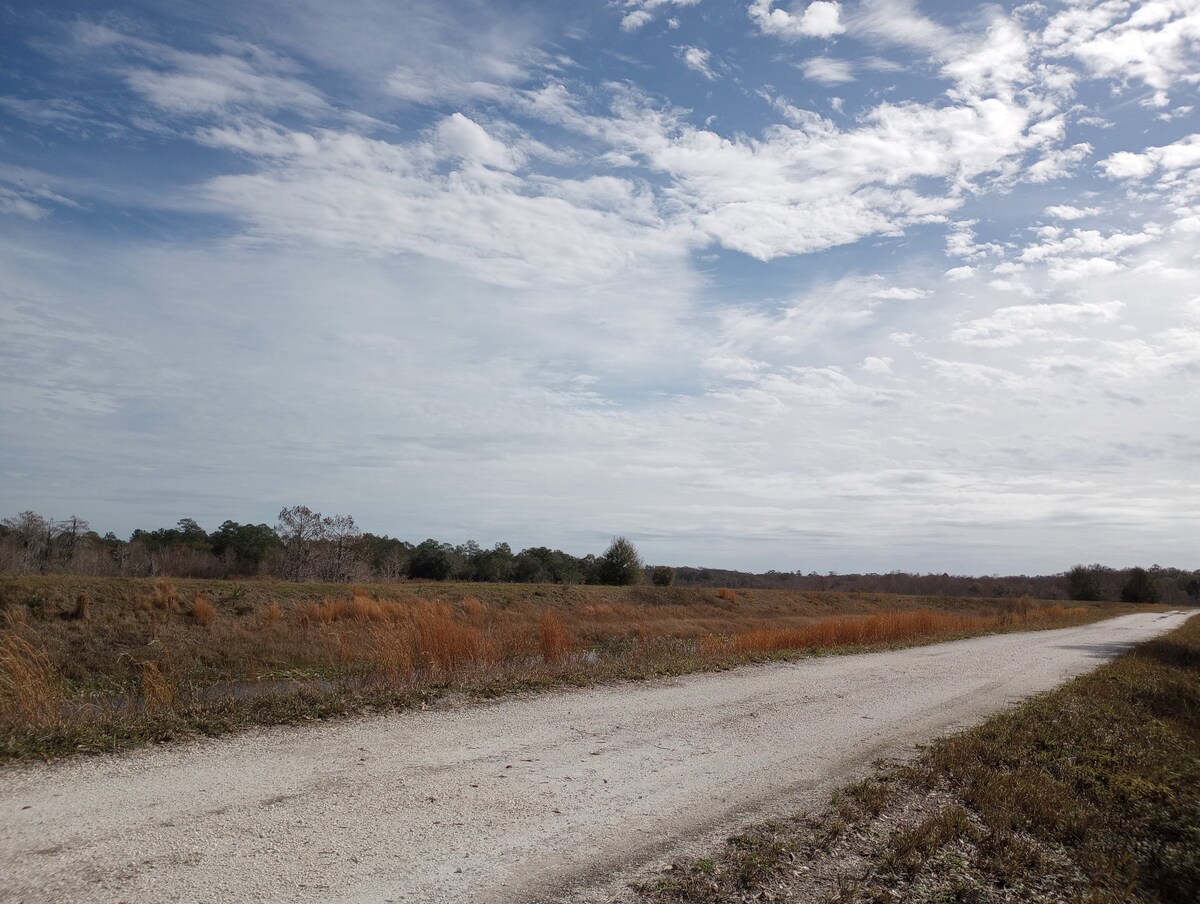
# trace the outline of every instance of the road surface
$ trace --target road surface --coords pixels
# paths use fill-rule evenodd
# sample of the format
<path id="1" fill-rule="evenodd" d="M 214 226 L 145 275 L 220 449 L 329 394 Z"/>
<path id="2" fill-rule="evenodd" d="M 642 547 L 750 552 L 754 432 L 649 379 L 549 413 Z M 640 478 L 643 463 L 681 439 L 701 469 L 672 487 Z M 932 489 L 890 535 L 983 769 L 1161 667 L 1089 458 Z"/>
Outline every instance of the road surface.
<path id="1" fill-rule="evenodd" d="M 831 792 L 880 756 L 904 756 L 916 743 L 974 723 L 1028 695 L 1046 690 L 1187 619 L 1176 613 L 1131 615 L 1080 628 L 985 637 L 886 653 L 822 658 L 663 681 L 584 689 L 295 728 L 275 728 L 131 754 L 0 770 L 0 901 L 39 904 L 75 902 L 406 902 L 410 904 L 612 900 L 630 879 L 677 856 L 698 852 L 747 822 L 823 806 Z"/>

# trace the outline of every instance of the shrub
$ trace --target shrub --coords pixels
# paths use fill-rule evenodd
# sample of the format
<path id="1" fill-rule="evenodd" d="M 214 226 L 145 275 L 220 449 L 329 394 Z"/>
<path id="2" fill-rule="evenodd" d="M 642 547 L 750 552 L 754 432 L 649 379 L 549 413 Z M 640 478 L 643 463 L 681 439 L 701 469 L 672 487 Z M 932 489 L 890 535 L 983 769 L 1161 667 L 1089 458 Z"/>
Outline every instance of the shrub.
<path id="1" fill-rule="evenodd" d="M 674 583 L 675 577 L 675 569 L 661 565 L 653 567 L 651 577 L 652 583 L 656 586 L 670 586 Z"/>

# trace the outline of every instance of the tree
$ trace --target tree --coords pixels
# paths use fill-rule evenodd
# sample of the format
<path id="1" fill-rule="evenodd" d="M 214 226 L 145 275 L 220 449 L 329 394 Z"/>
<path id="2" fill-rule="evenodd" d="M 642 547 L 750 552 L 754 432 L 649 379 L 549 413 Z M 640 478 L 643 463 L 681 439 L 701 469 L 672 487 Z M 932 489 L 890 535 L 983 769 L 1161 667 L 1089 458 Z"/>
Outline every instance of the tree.
<path id="1" fill-rule="evenodd" d="M 1193 578 L 1186 584 L 1186 593 L 1190 601 L 1194 604 L 1200 602 L 1200 583 L 1197 579 Z"/>
<path id="2" fill-rule="evenodd" d="M 322 520 L 322 539 L 324 540 L 319 572 L 323 580 L 342 582 L 350 581 L 356 577 L 361 564 L 359 556 L 359 543 L 361 532 L 350 515 L 325 516 Z"/>
<path id="3" fill-rule="evenodd" d="M 453 570 L 454 564 L 451 558 L 452 547 L 430 538 L 417 545 L 412 551 L 409 561 L 409 574 L 411 578 L 422 580 L 432 580 L 441 581 L 449 578 Z"/>
<path id="4" fill-rule="evenodd" d="M 1138 567 L 1131 568 L 1120 593 L 1121 601 L 1127 603 L 1157 603 L 1160 599 L 1160 591 L 1157 583 L 1152 574 L 1145 569 Z"/>
<path id="5" fill-rule="evenodd" d="M 595 583 L 610 585 L 631 585 L 639 583 L 643 575 L 643 565 L 635 547 L 626 537 L 615 537 L 605 553 L 597 561 L 595 572 Z"/>
<path id="6" fill-rule="evenodd" d="M 1070 598 L 1077 601 L 1097 601 L 1102 599 L 1101 576 L 1105 570 L 1103 566 L 1096 564 L 1089 566 L 1077 564 L 1067 574 L 1067 585 Z"/>
<path id="7" fill-rule="evenodd" d="M 211 542 L 213 554 L 219 557 L 232 555 L 238 572 L 252 574 L 258 572 L 262 563 L 269 553 L 282 547 L 282 542 L 275 530 L 265 524 L 251 525 L 243 525 L 231 520 L 226 520 L 209 538 Z"/>
<path id="8" fill-rule="evenodd" d="M 284 549 L 283 576 L 296 581 L 312 578 L 316 548 L 324 533 L 324 526 L 320 512 L 314 512 L 305 505 L 281 509 L 276 530 Z"/>
<path id="9" fill-rule="evenodd" d="M 656 586 L 670 586 L 674 583 L 675 577 L 675 573 L 674 569 L 667 566 L 655 566 L 652 570 L 651 577 L 652 583 Z"/>
<path id="10" fill-rule="evenodd" d="M 18 573 L 45 573 L 49 565 L 52 551 L 55 532 L 53 525 L 49 521 L 33 511 L 24 511 L 14 517 L 5 519 L 3 523 L 6 529 L 6 536 L 12 548 L 11 554 L 12 570 Z"/>

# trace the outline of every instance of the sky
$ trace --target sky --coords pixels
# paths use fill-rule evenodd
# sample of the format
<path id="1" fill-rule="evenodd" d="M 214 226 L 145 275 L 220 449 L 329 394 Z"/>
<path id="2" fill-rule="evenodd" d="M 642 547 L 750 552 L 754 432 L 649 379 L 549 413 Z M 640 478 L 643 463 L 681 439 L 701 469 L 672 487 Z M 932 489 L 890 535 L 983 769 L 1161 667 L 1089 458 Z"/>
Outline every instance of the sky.
<path id="1" fill-rule="evenodd" d="M 615 0 L 571 3 L 510 0 L 132 0 L 128 2 L 0 4 L 0 514 L 78 515 L 121 536 L 193 518 L 210 531 L 226 520 L 273 524 L 284 505 L 352 515 L 362 529 L 398 537 L 600 553 L 615 534 L 633 539 L 647 562 L 756 570 L 1059 573 L 1077 562 L 1198 567 L 1200 447 L 1200 0 L 1065 0 L 977 5 L 927 0 Z"/>

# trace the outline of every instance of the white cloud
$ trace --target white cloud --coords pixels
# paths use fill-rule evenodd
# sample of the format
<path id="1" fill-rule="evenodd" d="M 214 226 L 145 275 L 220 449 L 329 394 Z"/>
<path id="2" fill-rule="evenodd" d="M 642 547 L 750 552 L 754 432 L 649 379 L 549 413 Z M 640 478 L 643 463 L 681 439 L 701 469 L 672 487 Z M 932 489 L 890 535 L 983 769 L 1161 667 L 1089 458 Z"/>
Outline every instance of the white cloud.
<path id="1" fill-rule="evenodd" d="M 1157 228 L 1147 227 L 1146 231 L 1139 233 L 1128 233 L 1114 232 L 1106 235 L 1097 230 L 1086 230 L 1076 229 L 1065 235 L 1059 233 L 1048 233 L 1045 241 L 1025 248 L 1019 257 L 1025 263 L 1052 260 L 1066 256 L 1100 256 L 1115 257 L 1132 248 L 1147 244 L 1155 239 L 1159 232 Z"/>
<path id="2" fill-rule="evenodd" d="M 628 96 L 616 102 L 617 121 L 567 116 L 573 126 L 603 135 L 618 148 L 673 178 L 672 200 L 691 206 L 697 231 L 726 246 L 765 260 L 851 242 L 871 234 L 896 234 L 912 224 L 941 221 L 961 204 L 961 195 L 979 180 L 1016 171 L 1021 156 L 1046 140 L 1025 130 L 1030 121 L 1025 110 L 993 100 L 953 106 L 884 103 L 861 115 L 855 128 L 844 130 L 812 113 L 797 129 L 779 125 L 766 130 L 761 138 L 727 137 L 689 125 L 675 111 L 653 109 L 643 98 Z M 914 185 L 920 180 L 941 182 L 942 191 L 919 191 Z"/>
<path id="3" fill-rule="evenodd" d="M 869 373 L 880 375 L 892 373 L 893 358 L 885 356 L 868 356 L 863 361 L 861 366 L 863 370 Z"/>
<path id="4" fill-rule="evenodd" d="M 1049 216 L 1059 219 L 1066 220 L 1074 220 L 1097 215 L 1101 213 L 1101 209 L 1094 207 L 1081 208 L 1068 205 L 1054 205 L 1046 208 L 1045 213 Z"/>
<path id="5" fill-rule="evenodd" d="M 841 33 L 846 29 L 840 22 L 841 4 L 827 0 L 812 0 L 800 14 L 775 7 L 775 0 L 754 0 L 748 8 L 748 14 L 762 33 L 790 39 L 810 37 L 828 38 Z"/>
<path id="6" fill-rule="evenodd" d="M 974 227 L 977 221 L 973 220 L 951 222 L 946 238 L 946 255 L 953 257 L 961 257 L 969 259 L 977 259 L 1003 252 L 1003 247 L 993 243 L 977 243 Z"/>
<path id="7" fill-rule="evenodd" d="M 804 61 L 801 67 L 806 78 L 826 84 L 840 84 L 855 81 L 852 65 L 848 61 L 824 57 L 813 57 Z"/>
<path id="8" fill-rule="evenodd" d="M 698 47 L 686 46 L 678 49 L 679 56 L 685 64 L 689 68 L 699 73 L 709 80 L 716 80 L 716 75 L 710 65 L 711 53 Z"/>
<path id="9" fill-rule="evenodd" d="M 960 266 L 946 270 L 945 274 L 948 279 L 955 282 L 973 278 L 976 274 L 977 268 L 970 266 Z"/>
<path id="10" fill-rule="evenodd" d="M 955 81 L 955 91 L 970 96 L 990 95 L 1010 99 L 1017 85 L 1029 84 L 1033 77 L 1028 65 L 1030 50 L 1025 34 L 1018 24 L 1010 19 L 997 16 L 991 23 L 982 39 L 975 43 L 967 42 L 952 51 L 942 69 L 943 73 Z"/>
<path id="11" fill-rule="evenodd" d="M 653 20 L 653 14 L 645 9 L 638 9 L 627 13 L 622 19 L 621 24 L 621 28 L 626 31 L 635 31 Z"/>
<path id="12" fill-rule="evenodd" d="M 231 146 L 256 157 L 256 172 L 216 177 L 203 186 L 208 205 L 244 218 L 252 234 L 264 239 L 376 254 L 416 254 L 466 265 L 480 280 L 506 285 L 601 281 L 643 256 L 682 254 L 682 247 L 669 231 L 660 231 L 653 201 L 628 182 L 608 179 L 599 194 L 589 180 L 553 179 L 524 180 L 511 170 L 522 159 L 518 148 L 506 146 L 460 113 L 443 120 L 430 139 L 400 144 L 329 131 L 318 134 L 211 131 L 207 139 L 216 146 Z"/>
<path id="13" fill-rule="evenodd" d="M 1116 152 L 1098 164 L 1109 178 L 1128 180 L 1140 180 L 1146 178 L 1156 171 L 1161 171 L 1165 178 L 1172 179 L 1184 170 L 1200 167 L 1200 132 L 1186 137 L 1170 145 L 1148 148 L 1140 153 Z"/>
<path id="14" fill-rule="evenodd" d="M 79 53 L 102 53 L 133 90 L 162 110 L 181 115 L 209 114 L 234 110 L 271 111 L 283 109 L 311 115 L 328 111 L 328 105 L 318 92 L 298 77 L 296 66 L 286 59 L 256 45 L 229 39 L 214 39 L 219 52 L 206 54 L 179 50 L 166 44 L 126 34 L 105 26 L 79 20 L 72 27 L 71 36 Z"/>
<path id="15" fill-rule="evenodd" d="M 1169 103 L 1169 94 L 1177 85 L 1195 85 L 1200 79 L 1195 63 L 1195 49 L 1200 37 L 1200 6 L 1193 0 L 1148 0 L 1142 3 L 1110 2 L 1095 4 L 1073 3 L 1052 17 L 1042 37 L 1049 53 L 1061 57 L 1073 56 L 1083 62 L 1093 76 L 1114 79 L 1118 84 L 1137 79 L 1155 91 L 1151 102 L 1165 108 Z"/>
<path id="16" fill-rule="evenodd" d="M 439 122 L 436 130 L 440 146 L 448 155 L 504 170 L 513 170 L 520 164 L 521 156 L 488 134 L 484 128 L 461 113 L 457 112 Z"/>
<path id="17" fill-rule="evenodd" d="M 884 289 L 873 291 L 871 297 L 884 300 L 916 300 L 928 297 L 932 293 L 928 290 L 911 287 L 890 287 Z"/>
<path id="18" fill-rule="evenodd" d="M 1042 183 L 1071 176 L 1077 166 L 1091 155 L 1093 148 L 1089 143 L 1080 143 L 1070 147 L 1050 150 L 1026 169 L 1024 178 L 1029 182 Z"/>
<path id="19" fill-rule="evenodd" d="M 40 220 L 47 216 L 49 212 L 46 208 L 36 203 L 27 196 L 0 185 L 0 213 L 19 216 L 31 220 Z"/>
<path id="20" fill-rule="evenodd" d="M 659 10 L 666 7 L 683 7 L 697 5 L 701 0 L 624 0 L 623 5 L 627 11 L 621 19 L 621 28 L 625 31 L 635 31 L 652 21 Z M 672 28 L 678 28 L 678 19 L 670 19 L 667 24 Z"/>
<path id="21" fill-rule="evenodd" d="M 852 35 L 862 35 L 883 43 L 902 45 L 935 52 L 944 49 L 955 40 L 954 32 L 917 12 L 913 0 L 864 0 L 848 20 L 847 27 Z"/>
<path id="22" fill-rule="evenodd" d="M 1100 162 L 1099 166 L 1108 177 L 1116 179 L 1142 179 L 1150 175 L 1155 170 L 1155 164 L 1148 155 L 1129 152 L 1117 152 Z"/>
<path id="23" fill-rule="evenodd" d="M 1114 321 L 1125 306 L 1120 300 L 1101 303 L 1054 303 L 1012 306 L 999 308 L 988 316 L 972 320 L 957 327 L 951 335 L 953 341 L 987 347 L 1007 347 L 1028 341 L 1055 342 L 1071 341 L 1073 334 L 1063 330 L 1064 326 L 1104 324 Z"/>

